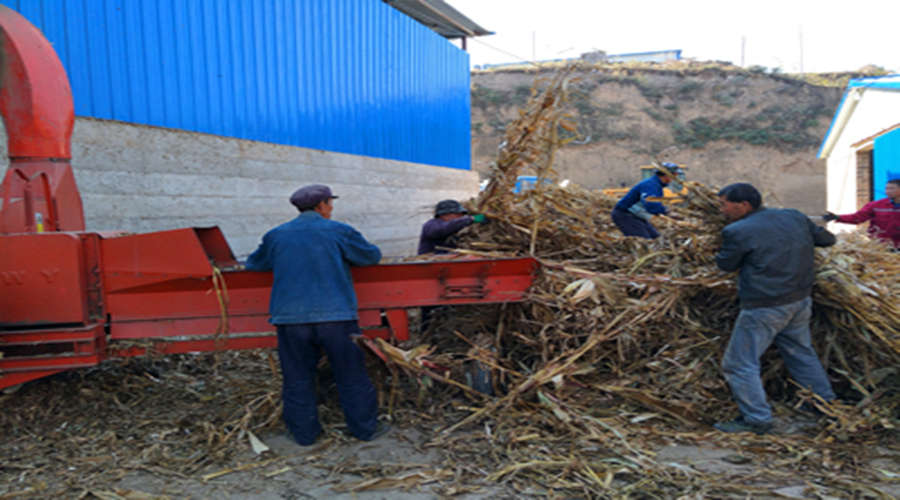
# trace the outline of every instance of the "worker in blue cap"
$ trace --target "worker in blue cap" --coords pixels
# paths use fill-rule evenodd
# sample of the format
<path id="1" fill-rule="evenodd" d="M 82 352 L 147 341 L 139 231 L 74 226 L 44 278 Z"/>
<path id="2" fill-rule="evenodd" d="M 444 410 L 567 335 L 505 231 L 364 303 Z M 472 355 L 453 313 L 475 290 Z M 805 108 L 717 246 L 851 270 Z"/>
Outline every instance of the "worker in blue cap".
<path id="1" fill-rule="evenodd" d="M 421 231 L 417 255 L 432 253 L 439 254 L 446 253 L 450 249 L 456 248 L 457 242 L 457 233 L 466 227 L 474 223 L 487 223 L 487 218 L 482 214 L 477 214 L 473 216 L 468 216 L 468 211 L 456 200 L 449 199 L 440 201 L 436 206 L 434 217 L 424 224 Z"/>
<path id="2" fill-rule="evenodd" d="M 612 212 L 612 220 L 625 236 L 634 236 L 652 239 L 659 237 L 659 233 L 649 221 L 655 215 L 666 215 L 669 211 L 663 204 L 657 201 L 651 201 L 650 198 L 661 198 L 665 195 L 663 189 L 684 171 L 676 164 L 668 162 L 662 164 L 662 168 L 657 168 L 655 175 L 636 184 L 615 206 Z"/>
<path id="3" fill-rule="evenodd" d="M 273 283 L 269 307 L 270 321 L 277 329 L 279 357 L 283 376 L 283 418 L 288 429 L 299 445 L 312 445 L 322 430 L 318 417 L 315 381 L 321 350 L 327 355 L 337 387 L 347 426 L 352 434 L 364 441 L 375 439 L 389 430 L 389 426 L 377 420 L 377 394 L 366 369 L 364 354 L 351 338 L 360 334 L 356 297 L 349 266 L 372 266 L 380 261 L 381 251 L 349 225 L 331 220 L 334 195 L 328 186 L 315 184 L 299 188 L 289 199 L 300 212 L 298 217 L 267 232 L 260 246 L 248 259 L 245 269 L 257 271 L 273 271 Z"/>

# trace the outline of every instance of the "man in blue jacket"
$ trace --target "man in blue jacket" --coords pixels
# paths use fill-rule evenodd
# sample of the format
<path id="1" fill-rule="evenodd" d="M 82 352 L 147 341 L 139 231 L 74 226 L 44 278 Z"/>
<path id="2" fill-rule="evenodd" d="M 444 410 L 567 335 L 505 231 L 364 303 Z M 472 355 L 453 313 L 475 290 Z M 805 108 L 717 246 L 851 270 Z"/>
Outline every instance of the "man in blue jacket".
<path id="1" fill-rule="evenodd" d="M 667 162 L 662 164 L 665 170 L 661 169 L 657 170 L 655 175 L 638 183 L 616 204 L 612 213 L 612 219 L 625 236 L 636 236 L 651 239 L 659 238 L 659 233 L 649 221 L 653 215 L 664 215 L 668 213 L 667 209 L 662 203 L 648 200 L 648 198 L 662 198 L 664 194 L 663 188 L 673 181 L 669 174 L 677 176 L 683 172 L 677 164 Z"/>
<path id="2" fill-rule="evenodd" d="M 269 308 L 271 323 L 277 326 L 278 350 L 283 378 L 283 418 L 289 430 L 299 445 L 312 445 L 321 431 L 315 391 L 315 378 L 321 350 L 325 351 L 331 366 L 348 428 L 358 438 L 365 441 L 372 440 L 387 431 L 389 427 L 377 421 L 377 395 L 365 366 L 364 352 L 352 341 L 352 336 L 359 335 L 357 301 L 349 266 L 365 266 L 377 264 L 382 256 L 380 250 L 349 225 L 330 220 L 335 197 L 329 187 L 322 185 L 311 185 L 298 189 L 289 199 L 301 212 L 298 217 L 265 233 L 261 246 L 248 258 L 246 269 L 257 271 L 273 271 L 273 283 Z"/>
<path id="3" fill-rule="evenodd" d="M 721 212 L 732 222 L 722 230 L 723 241 L 721 249 L 715 259 L 719 268 L 728 272 L 739 270 L 738 293 L 741 308 L 722 362 L 723 371 L 742 415 L 733 421 L 714 424 L 716 429 L 726 432 L 752 432 L 762 435 L 771 429 L 772 413 L 763 386 L 760 373 L 760 357 L 774 341 L 792 377 L 802 386 L 810 389 L 827 402 L 835 398 L 830 382 L 812 346 L 809 324 L 811 316 L 811 293 L 815 278 L 814 263 L 814 246 L 832 246 L 836 240 L 834 235 L 815 224 L 801 212 L 791 209 L 774 209 L 761 206 L 761 195 L 751 184 L 737 183 L 725 187 L 718 193 Z"/>

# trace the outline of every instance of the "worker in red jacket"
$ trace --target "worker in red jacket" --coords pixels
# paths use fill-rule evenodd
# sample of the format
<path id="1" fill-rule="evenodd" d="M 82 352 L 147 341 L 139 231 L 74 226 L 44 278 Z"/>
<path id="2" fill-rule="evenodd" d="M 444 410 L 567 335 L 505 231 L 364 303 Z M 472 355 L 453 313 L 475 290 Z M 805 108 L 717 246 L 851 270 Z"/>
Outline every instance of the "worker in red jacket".
<path id="1" fill-rule="evenodd" d="M 870 237 L 880 239 L 891 243 L 895 250 L 900 250 L 900 179 L 894 179 L 887 182 L 885 190 L 888 197 L 867 204 L 856 213 L 847 215 L 837 215 L 829 212 L 822 216 L 823 220 L 829 222 L 833 221 L 850 224 L 858 224 L 869 221 L 868 233 Z"/>

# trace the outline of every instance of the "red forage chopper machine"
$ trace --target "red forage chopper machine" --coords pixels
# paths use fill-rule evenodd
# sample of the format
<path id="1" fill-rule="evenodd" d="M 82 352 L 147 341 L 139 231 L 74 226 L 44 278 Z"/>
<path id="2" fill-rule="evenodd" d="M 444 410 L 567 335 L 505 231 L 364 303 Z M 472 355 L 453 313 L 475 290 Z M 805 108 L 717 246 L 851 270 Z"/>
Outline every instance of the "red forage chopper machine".
<path id="1" fill-rule="evenodd" d="M 0 389 L 70 369 L 94 366 L 109 357 L 135 356 L 147 353 L 179 353 L 272 347 L 277 343 L 267 312 L 272 274 L 237 270 L 235 257 L 218 227 L 181 229 L 141 234 L 85 231 L 82 203 L 70 163 L 74 112 L 72 96 L 65 70 L 48 40 L 23 17 L 5 6 L 0 6 L 0 109 L 6 125 L 10 163 L 0 190 Z M 368 337 L 408 340 L 407 308 L 434 305 L 510 302 L 522 300 L 538 264 L 532 258 L 512 259 L 437 261 L 379 265 L 353 269 L 361 325 Z"/>

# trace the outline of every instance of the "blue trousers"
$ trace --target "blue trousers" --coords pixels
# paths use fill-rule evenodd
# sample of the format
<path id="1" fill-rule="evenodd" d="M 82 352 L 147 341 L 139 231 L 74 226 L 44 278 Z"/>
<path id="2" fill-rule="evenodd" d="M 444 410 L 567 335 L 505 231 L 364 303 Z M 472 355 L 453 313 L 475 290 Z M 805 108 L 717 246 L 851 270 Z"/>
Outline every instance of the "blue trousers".
<path id="1" fill-rule="evenodd" d="M 353 342 L 351 336 L 360 334 L 357 320 L 348 321 L 283 325 L 277 325 L 278 349 L 283 379 L 283 418 L 287 427 L 300 445 L 312 445 L 322 428 L 318 418 L 315 379 L 322 349 L 327 355 L 337 387 L 340 402 L 348 428 L 360 440 L 370 440 L 377 424 L 377 394 L 366 369 L 364 352 Z"/>
<path id="2" fill-rule="evenodd" d="M 620 230 L 626 236 L 636 236 L 654 240 L 660 236 L 659 232 L 647 221 L 627 211 L 616 208 L 612 212 L 611 216 L 613 221 Z"/>
<path id="3" fill-rule="evenodd" d="M 771 422 L 772 414 L 761 379 L 760 358 L 774 340 L 792 376 L 801 386 L 808 388 L 828 402 L 835 398 L 830 382 L 812 346 L 809 326 L 812 301 L 810 297 L 797 302 L 781 306 L 753 309 L 741 309 L 723 359 L 722 368 L 744 420 L 754 424 L 766 424 Z"/>

